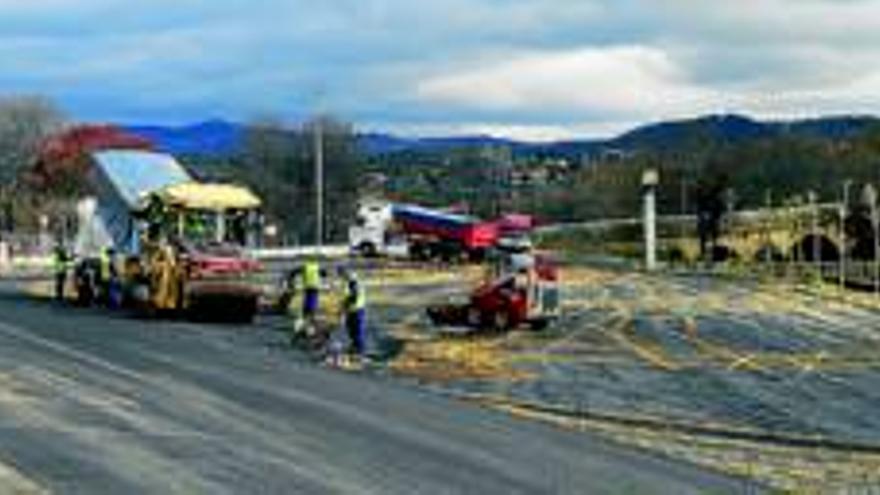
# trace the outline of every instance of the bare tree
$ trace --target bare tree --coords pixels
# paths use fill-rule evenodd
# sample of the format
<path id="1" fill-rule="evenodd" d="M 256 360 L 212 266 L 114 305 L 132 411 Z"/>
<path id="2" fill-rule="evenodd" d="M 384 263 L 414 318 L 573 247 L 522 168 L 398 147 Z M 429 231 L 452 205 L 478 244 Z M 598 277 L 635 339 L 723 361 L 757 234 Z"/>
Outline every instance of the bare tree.
<path id="1" fill-rule="evenodd" d="M 315 156 L 316 148 L 315 131 L 320 126 L 324 159 L 324 215 L 326 240 L 338 241 L 343 238 L 352 215 L 357 194 L 360 162 L 356 132 L 351 124 L 331 117 L 321 116 L 295 126 L 286 126 L 278 119 L 265 117 L 252 122 L 248 128 L 241 151 L 243 165 L 241 179 L 256 189 L 263 197 L 270 217 L 283 222 L 287 232 L 302 240 L 313 238 L 317 227 L 317 218 L 315 214 Z"/>
<path id="2" fill-rule="evenodd" d="M 7 184 L 14 182 L 19 170 L 33 164 L 42 144 L 47 137 L 61 128 L 64 121 L 62 114 L 50 100 L 36 96 L 9 96 L 0 98 L 0 182 Z"/>
<path id="3" fill-rule="evenodd" d="M 48 136 L 57 131 L 63 126 L 64 119 L 61 113 L 50 100 L 37 96 L 0 96 L 0 230 L 8 230 L 13 227 L 14 205 L 22 199 L 16 193 L 19 174 L 25 168 L 34 165 L 42 144 Z"/>

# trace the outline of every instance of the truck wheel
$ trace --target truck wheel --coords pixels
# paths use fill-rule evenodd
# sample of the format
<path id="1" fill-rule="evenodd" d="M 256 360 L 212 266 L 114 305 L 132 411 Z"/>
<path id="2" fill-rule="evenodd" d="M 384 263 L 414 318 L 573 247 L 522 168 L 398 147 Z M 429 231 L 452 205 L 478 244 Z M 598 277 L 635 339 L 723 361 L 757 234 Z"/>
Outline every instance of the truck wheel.
<path id="1" fill-rule="evenodd" d="M 78 305 L 84 307 L 92 305 L 94 297 L 89 287 L 84 284 L 77 287 L 77 296 L 76 300 Z"/>
<path id="2" fill-rule="evenodd" d="M 467 326 L 474 328 L 478 328 L 482 327 L 485 321 L 481 310 L 475 306 L 469 306 L 465 312 L 465 322 Z"/>
<path id="3" fill-rule="evenodd" d="M 369 242 L 365 242 L 359 246 L 358 250 L 363 257 L 370 258 L 375 258 L 378 254 L 378 250 L 374 244 Z"/>
<path id="4" fill-rule="evenodd" d="M 446 263 L 450 263 L 454 261 L 454 254 L 449 248 L 444 246 L 439 248 L 439 257 L 442 262 Z"/>
<path id="5" fill-rule="evenodd" d="M 84 307 L 92 305 L 94 303 L 95 295 L 93 289 L 94 285 L 90 275 L 87 270 L 80 271 L 79 269 L 75 275 L 76 299 L 77 304 Z"/>
<path id="6" fill-rule="evenodd" d="M 504 309 L 495 312 L 492 317 L 492 325 L 493 329 L 497 331 L 502 332 L 509 330 L 511 326 L 511 320 L 509 312 Z"/>
<path id="7" fill-rule="evenodd" d="M 248 299 L 248 300 L 244 302 L 242 311 L 241 316 L 241 323 L 250 324 L 254 322 L 259 307 L 258 298 Z"/>
<path id="8" fill-rule="evenodd" d="M 246 310 L 239 313 L 234 319 L 236 323 L 245 324 L 251 324 L 254 322 L 256 315 L 256 310 Z"/>
<path id="9" fill-rule="evenodd" d="M 483 249 L 476 249 L 468 252 L 468 258 L 470 262 L 475 263 L 481 263 L 485 261 L 486 257 L 486 251 Z"/>
<path id="10" fill-rule="evenodd" d="M 415 243 L 411 245 L 410 251 L 412 259 L 416 261 L 426 261 L 428 257 L 427 253 L 427 249 L 425 245 L 421 243 Z"/>
<path id="11" fill-rule="evenodd" d="M 544 330 L 549 326 L 550 322 L 547 318 L 540 318 L 530 322 L 530 326 L 533 331 L 540 331 Z"/>

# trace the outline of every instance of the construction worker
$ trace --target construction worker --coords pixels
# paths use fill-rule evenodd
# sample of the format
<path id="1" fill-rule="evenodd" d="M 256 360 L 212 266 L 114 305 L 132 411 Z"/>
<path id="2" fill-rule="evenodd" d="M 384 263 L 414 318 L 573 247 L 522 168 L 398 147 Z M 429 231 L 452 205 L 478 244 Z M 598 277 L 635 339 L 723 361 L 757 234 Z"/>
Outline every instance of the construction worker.
<path id="1" fill-rule="evenodd" d="M 55 279 L 55 299 L 60 302 L 64 301 L 64 294 L 67 281 L 67 273 L 70 262 L 70 257 L 63 245 L 60 243 L 56 245 L 53 254 L 53 268 Z"/>
<path id="2" fill-rule="evenodd" d="M 99 258 L 100 267 L 99 268 L 99 279 L 102 285 L 106 284 L 111 275 L 112 266 L 113 248 L 109 247 L 105 247 L 100 251 Z"/>
<path id="3" fill-rule="evenodd" d="M 314 319 L 319 309 L 319 301 L 322 278 L 322 271 L 317 258 L 311 258 L 302 266 L 302 285 L 304 290 L 304 294 L 302 306 L 302 315 L 304 319 L 310 320 L 314 325 Z"/>
<path id="4" fill-rule="evenodd" d="M 122 276 L 118 262 L 118 258 L 114 255 L 111 255 L 111 261 L 110 276 L 107 287 L 107 305 L 112 309 L 118 309 L 122 307 L 123 303 L 123 285 Z"/>
<path id="5" fill-rule="evenodd" d="M 294 319 L 293 334 L 294 339 L 301 336 L 313 337 L 317 334 L 316 319 L 320 303 L 320 293 L 322 282 L 322 269 L 316 258 L 309 258 L 305 263 L 291 272 L 287 278 L 284 297 L 286 301 L 288 312 Z M 299 289 L 303 297 L 300 303 L 295 296 Z"/>
<path id="6" fill-rule="evenodd" d="M 113 291 L 116 290 L 119 282 L 115 259 L 115 250 L 111 247 L 105 247 L 100 254 L 100 274 L 99 279 L 103 297 L 105 302 L 109 305 L 113 305 Z"/>
<path id="7" fill-rule="evenodd" d="M 351 343 L 351 349 L 354 355 L 364 357 L 366 339 L 366 298 L 365 289 L 363 285 L 358 279 L 354 272 L 350 271 L 345 271 L 346 285 L 346 291 L 344 302 L 346 325 Z"/>

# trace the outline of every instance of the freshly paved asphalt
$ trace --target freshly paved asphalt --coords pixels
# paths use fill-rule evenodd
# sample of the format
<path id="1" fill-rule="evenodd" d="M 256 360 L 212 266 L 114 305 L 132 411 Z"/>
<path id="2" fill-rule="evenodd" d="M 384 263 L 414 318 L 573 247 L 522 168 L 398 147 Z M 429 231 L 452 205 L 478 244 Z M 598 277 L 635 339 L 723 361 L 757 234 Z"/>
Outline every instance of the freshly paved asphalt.
<path id="1" fill-rule="evenodd" d="M 0 295 L 0 461 L 52 493 L 146 493 L 402 493 L 541 493 L 634 494 L 743 493 L 744 483 L 686 465 L 609 444 L 590 435 L 560 430 L 445 399 L 413 385 L 374 374 L 353 374 L 321 368 L 284 344 L 284 337 L 266 318 L 250 327 L 139 320 L 95 310 L 68 308 L 9 294 Z"/>

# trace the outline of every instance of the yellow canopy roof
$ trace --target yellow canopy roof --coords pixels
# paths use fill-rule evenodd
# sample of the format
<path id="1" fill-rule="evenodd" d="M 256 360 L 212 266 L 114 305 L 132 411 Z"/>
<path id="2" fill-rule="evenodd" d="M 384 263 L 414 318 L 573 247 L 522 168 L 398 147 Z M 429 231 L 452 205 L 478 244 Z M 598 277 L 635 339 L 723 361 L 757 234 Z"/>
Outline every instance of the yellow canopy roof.
<path id="1" fill-rule="evenodd" d="M 224 184 L 210 184 L 194 182 L 188 182 L 170 186 L 160 190 L 155 194 L 169 205 L 192 209 L 217 210 L 228 209 L 251 209 L 259 207 L 261 203 L 260 199 L 246 187 Z"/>

